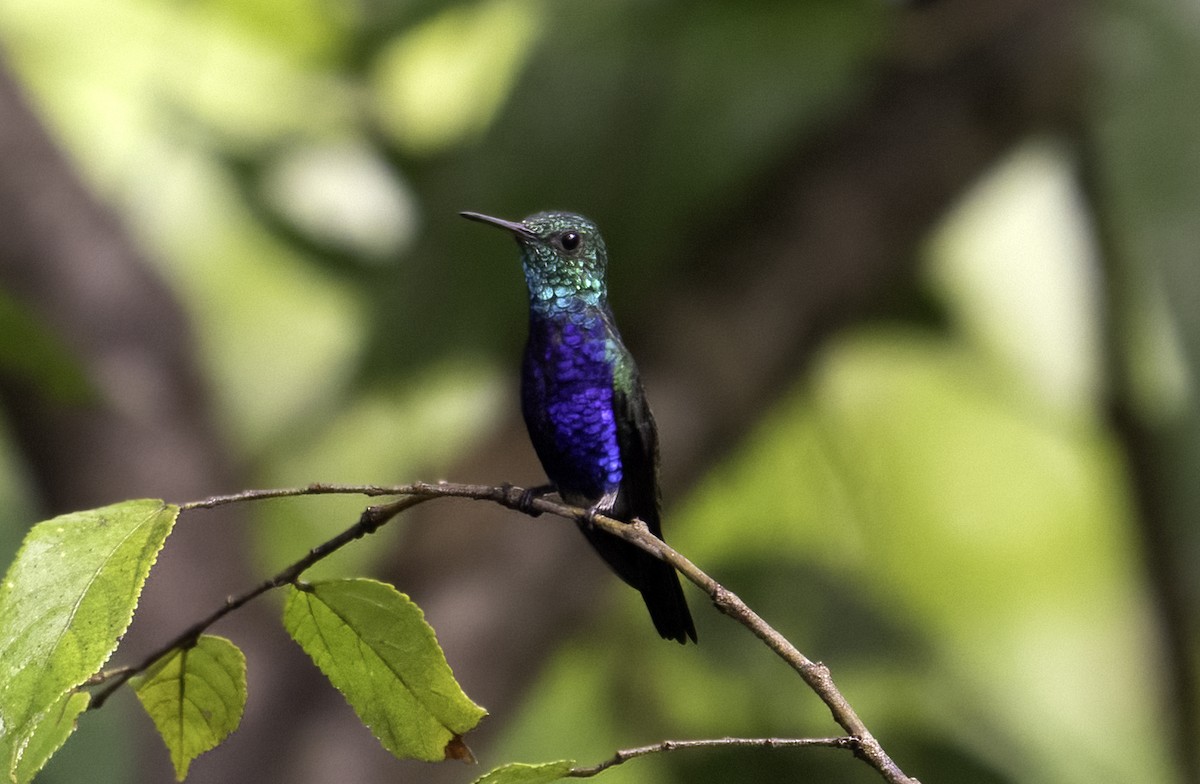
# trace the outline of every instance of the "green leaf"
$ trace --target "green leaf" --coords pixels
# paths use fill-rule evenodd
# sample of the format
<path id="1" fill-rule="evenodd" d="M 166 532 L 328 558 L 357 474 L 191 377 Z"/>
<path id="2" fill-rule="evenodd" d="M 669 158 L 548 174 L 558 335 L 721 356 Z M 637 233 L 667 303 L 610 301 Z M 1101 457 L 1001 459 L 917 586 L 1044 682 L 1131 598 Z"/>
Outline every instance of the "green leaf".
<path id="1" fill-rule="evenodd" d="M 470 700 L 454 679 L 432 628 L 424 621 L 423 613 L 410 599 L 384 583 L 363 579 L 322 582 L 291 590 L 284 611 L 284 623 L 289 633 L 344 696 L 363 722 L 389 751 L 398 757 L 434 761 L 453 759 L 474 760 L 460 737 L 475 727 L 487 712 Z"/>
<path id="2" fill-rule="evenodd" d="M 38 725 L 23 752 L 15 772 L 14 780 L 22 784 L 30 781 L 75 730 L 78 717 L 90 704 L 90 695 L 86 692 L 69 692 L 47 711 L 43 720 Z"/>
<path id="3" fill-rule="evenodd" d="M 543 22 L 536 6 L 508 0 L 495 0 L 466 6 L 453 5 L 392 41 L 377 57 L 376 80 L 382 126 L 407 151 L 416 155 L 436 153 L 451 148 L 486 130 L 515 86 L 522 67 L 533 51 Z M 505 36 L 495 36 L 495 29 L 505 29 Z"/>
<path id="4" fill-rule="evenodd" d="M 33 526 L 0 587 L 0 764 L 8 777 L 30 778 L 66 738 L 81 707 L 80 700 L 63 697 L 99 670 L 109 657 L 128 626 L 145 578 L 178 514 L 178 508 L 157 500 L 138 500 L 58 517 Z M 53 722 L 46 730 L 38 731 L 43 722 Z"/>
<path id="5" fill-rule="evenodd" d="M 566 778 L 574 765 L 574 760 L 561 760 L 553 762 L 535 764 L 519 763 L 511 763 L 497 768 L 476 780 L 473 784 L 546 784 Z"/>
<path id="6" fill-rule="evenodd" d="M 158 660 L 144 674 L 130 680 L 135 692 L 168 747 L 178 780 L 185 779 L 192 759 L 216 746 L 239 725 L 246 701 L 246 665 L 244 655 L 236 645 L 222 637 L 202 635 L 193 647 L 174 650 Z"/>

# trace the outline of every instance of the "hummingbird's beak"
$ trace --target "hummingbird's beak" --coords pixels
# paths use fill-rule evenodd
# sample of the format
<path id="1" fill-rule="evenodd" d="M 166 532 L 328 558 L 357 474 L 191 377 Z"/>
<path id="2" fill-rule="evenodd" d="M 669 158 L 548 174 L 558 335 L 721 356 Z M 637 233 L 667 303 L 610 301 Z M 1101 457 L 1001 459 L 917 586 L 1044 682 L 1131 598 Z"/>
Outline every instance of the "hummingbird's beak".
<path id="1" fill-rule="evenodd" d="M 511 221 L 474 212 L 460 212 L 461 216 L 470 220 L 493 225 L 511 232 L 519 238 L 532 239 L 536 239 L 536 235 L 522 223 Z"/>

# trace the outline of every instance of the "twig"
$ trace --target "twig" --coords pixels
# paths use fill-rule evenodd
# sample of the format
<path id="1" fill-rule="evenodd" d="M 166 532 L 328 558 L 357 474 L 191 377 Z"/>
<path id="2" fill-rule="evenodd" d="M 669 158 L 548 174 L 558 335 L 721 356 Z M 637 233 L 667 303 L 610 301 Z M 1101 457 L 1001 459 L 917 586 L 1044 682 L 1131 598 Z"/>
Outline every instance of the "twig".
<path id="1" fill-rule="evenodd" d="M 247 490 L 232 494 L 212 496 L 206 499 L 178 504 L 181 511 L 197 509 L 210 509 L 235 503 L 289 497 L 335 494 L 342 495 L 364 495 L 369 497 L 407 495 L 415 495 L 415 485 L 406 485 L 389 487 L 374 485 L 350 485 L 319 483 L 313 483 L 303 487 Z"/>
<path id="2" fill-rule="evenodd" d="M 747 747 L 766 748 L 825 747 L 858 750 L 859 743 L 856 737 L 808 738 L 740 738 L 727 737 L 722 738 L 695 740 L 665 740 L 655 744 L 617 751 L 612 757 L 594 766 L 572 768 L 566 776 L 576 778 L 590 778 L 608 769 L 622 764 L 632 759 L 653 754 L 691 748 Z"/>
<path id="3" fill-rule="evenodd" d="M 920 784 L 917 780 L 906 775 L 887 754 L 836 686 L 826 665 L 809 659 L 735 595 L 697 567 L 686 558 L 653 536 L 643 524 L 627 525 L 604 520 L 604 529 L 640 546 L 673 566 L 692 582 L 708 593 L 718 610 L 745 626 L 793 668 L 829 708 L 835 721 L 859 743 L 854 753 L 881 773 L 888 784 Z"/>
<path id="4" fill-rule="evenodd" d="M 454 497 L 490 501 L 525 514 L 546 513 L 580 522 L 587 521 L 665 561 L 708 594 L 719 611 L 744 625 L 799 674 L 830 710 L 835 721 L 851 736 L 853 753 L 878 771 L 889 784 L 919 784 L 918 780 L 907 776 L 889 757 L 836 686 L 825 664 L 811 661 L 734 594 L 651 533 L 641 521 L 626 523 L 542 497 L 527 499 L 522 488 L 510 485 L 494 486 L 443 482 L 417 483 L 396 486 L 312 484 L 304 487 L 247 491 L 181 504 L 183 511 L 257 500 L 325 494 L 350 494 L 372 496 L 403 496 L 399 501 L 366 508 L 357 523 L 335 537 L 309 551 L 307 555 L 249 591 L 227 600 L 224 606 L 187 629 L 134 666 L 121 668 L 105 673 L 104 688 L 95 695 L 89 707 L 98 709 L 117 688 L 175 649 L 194 645 L 197 638 L 219 619 L 262 594 L 295 581 L 305 570 L 350 542 L 373 532 L 404 510 L 435 497 Z M 806 741 L 806 745 L 831 745 Z M 672 741 L 676 744 L 698 742 Z"/>
<path id="5" fill-rule="evenodd" d="M 794 669 L 829 708 L 835 721 L 848 733 L 858 739 L 856 754 L 880 773 L 889 784 L 920 784 L 917 780 L 906 775 L 887 754 L 836 686 L 828 668 L 823 663 L 811 661 L 740 599 L 682 555 L 653 535 L 641 521 L 629 524 L 596 514 L 592 519 L 595 525 L 639 547 L 673 566 L 689 580 L 707 593 L 718 610 L 745 626 Z M 587 516 L 587 511 L 537 498 L 532 505 L 533 509 L 583 521 Z M 520 511 L 521 499 L 518 494 L 498 502 Z M 471 486 L 462 486 L 463 495 L 471 494 Z"/>
<path id="6" fill-rule="evenodd" d="M 83 686 L 104 684 L 104 688 L 95 693 L 88 709 L 99 709 L 116 690 L 131 678 L 149 669 L 157 660 L 175 650 L 190 648 L 205 631 L 222 618 L 262 594 L 293 582 L 307 569 L 347 544 L 373 532 L 405 510 L 430 499 L 435 496 L 413 494 L 392 503 L 367 507 L 362 513 L 357 523 L 331 539 L 312 549 L 302 558 L 253 588 L 237 596 L 229 597 L 222 606 L 203 619 L 195 623 L 149 654 L 136 665 L 117 668 L 103 673 L 87 682 Z M 338 492 L 362 494 L 362 489 L 335 491 L 326 486 L 314 485 L 301 491 L 249 491 L 232 496 L 224 496 L 193 503 L 179 505 L 181 509 L 209 508 L 238 500 L 248 500 Z"/>

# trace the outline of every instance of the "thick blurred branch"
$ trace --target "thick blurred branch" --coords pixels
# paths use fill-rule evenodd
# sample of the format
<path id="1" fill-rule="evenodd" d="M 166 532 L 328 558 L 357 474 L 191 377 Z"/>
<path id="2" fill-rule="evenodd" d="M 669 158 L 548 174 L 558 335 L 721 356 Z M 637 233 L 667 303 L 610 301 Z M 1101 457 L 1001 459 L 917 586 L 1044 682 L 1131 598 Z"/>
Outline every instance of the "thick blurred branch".
<path id="1" fill-rule="evenodd" d="M 51 141 L 9 72 L 0 67 L 0 268 L 0 287 L 38 314 L 73 351 L 100 397 L 91 405 L 63 404 L 14 379 L 0 378 L 0 395 L 12 428 L 29 463 L 41 500 L 50 514 L 86 507 L 147 493 L 166 495 L 197 485 L 197 476 L 220 482 L 230 476 L 204 415 L 203 392 L 192 358 L 184 314 L 115 217 L 90 194 L 67 159 Z"/>
<path id="2" fill-rule="evenodd" d="M 1189 588 L 1188 575 L 1194 570 L 1195 478 L 1192 470 L 1200 456 L 1200 416 L 1193 399 L 1184 411 L 1175 411 L 1166 416 L 1139 406 L 1135 368 L 1138 362 L 1131 343 L 1146 304 L 1139 295 L 1155 286 L 1152 266 L 1133 259 L 1117 228 L 1119 220 L 1105 186 L 1107 167 L 1096 135 L 1083 130 L 1078 134 L 1082 183 L 1091 210 L 1103 268 L 1105 303 L 1104 315 L 1107 385 L 1107 412 L 1112 430 L 1123 449 L 1137 523 L 1145 579 L 1155 611 L 1164 662 L 1158 699 L 1173 736 L 1173 748 L 1182 782 L 1200 784 L 1200 663 L 1195 660 L 1194 647 L 1200 636 L 1200 618 L 1196 616 L 1197 598 Z M 1190 255 L 1182 264 L 1191 267 L 1194 263 Z"/>
<path id="3" fill-rule="evenodd" d="M 91 194 L 68 160 L 48 136 L 32 106 L 0 60 L 0 286 L 51 327 L 83 367 L 97 395 L 88 405 L 59 401 L 23 380 L 0 376 L 0 405 L 46 514 L 94 507 L 125 498 L 197 496 L 232 484 L 231 459 L 213 428 L 183 309 L 111 211 Z M 225 586 L 248 580 L 241 543 L 244 527 L 229 513 L 175 534 L 152 573 L 126 644 L 135 651 L 148 645 L 148 632 L 167 626 L 180 616 L 197 615 L 224 595 Z M 249 634 L 248 658 L 263 664 L 243 725 L 227 756 L 197 766 L 195 780 L 224 764 L 244 775 L 268 764 L 261 753 L 275 727 L 280 705 L 302 693 L 295 684 L 312 675 L 281 634 L 275 640 Z M 148 756 L 154 766 L 143 775 L 148 780 L 167 780 L 167 760 Z M 234 622 L 245 631 L 265 626 L 259 609 Z M 218 772 L 218 781 L 237 778 Z"/>

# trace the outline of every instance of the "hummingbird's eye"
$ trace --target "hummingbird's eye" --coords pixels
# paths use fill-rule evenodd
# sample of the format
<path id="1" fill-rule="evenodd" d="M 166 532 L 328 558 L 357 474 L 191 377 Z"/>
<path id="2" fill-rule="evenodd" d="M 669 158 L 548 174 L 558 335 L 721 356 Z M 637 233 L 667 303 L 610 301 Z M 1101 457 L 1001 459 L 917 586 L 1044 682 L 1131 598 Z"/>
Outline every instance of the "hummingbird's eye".
<path id="1" fill-rule="evenodd" d="M 578 249 L 582 241 L 581 235 L 577 232 L 573 231 L 568 231 L 561 234 L 558 239 L 561 247 L 566 251 L 570 252 Z"/>

